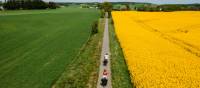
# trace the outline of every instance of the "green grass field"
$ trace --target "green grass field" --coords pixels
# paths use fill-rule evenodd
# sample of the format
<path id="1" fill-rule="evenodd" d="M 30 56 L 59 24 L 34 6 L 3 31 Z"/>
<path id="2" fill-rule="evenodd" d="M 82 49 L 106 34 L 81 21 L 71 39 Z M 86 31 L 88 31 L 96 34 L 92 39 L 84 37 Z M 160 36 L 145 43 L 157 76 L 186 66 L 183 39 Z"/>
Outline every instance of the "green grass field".
<path id="1" fill-rule="evenodd" d="M 123 52 L 121 48 L 116 35 L 115 34 L 114 27 L 111 22 L 111 18 L 109 21 L 109 28 L 110 42 L 111 58 L 112 58 L 111 60 L 112 64 L 111 62 L 112 78 L 112 87 L 115 88 L 134 88 L 134 85 L 132 85 L 129 73 L 128 68 L 125 61 L 123 54 Z"/>
<path id="2" fill-rule="evenodd" d="M 81 47 L 85 44 L 88 39 L 90 35 L 91 24 L 93 21 L 98 19 L 98 11 L 94 9 L 67 8 L 59 8 L 61 9 L 44 11 L 45 10 L 31 11 L 18 11 L 1 12 L 0 15 L 0 88 L 50 88 L 58 79 L 66 68 L 68 66 L 73 62 Z"/>
<path id="3" fill-rule="evenodd" d="M 99 66 L 101 51 L 103 35 L 104 23 L 105 23 L 104 19 L 100 19 L 99 22 L 99 32 L 96 34 L 90 37 L 90 38 L 83 48 L 82 49 L 74 62 L 68 66 L 67 66 L 65 71 L 56 83 L 55 82 L 54 88 L 96 88 L 97 81 L 98 77 Z"/>

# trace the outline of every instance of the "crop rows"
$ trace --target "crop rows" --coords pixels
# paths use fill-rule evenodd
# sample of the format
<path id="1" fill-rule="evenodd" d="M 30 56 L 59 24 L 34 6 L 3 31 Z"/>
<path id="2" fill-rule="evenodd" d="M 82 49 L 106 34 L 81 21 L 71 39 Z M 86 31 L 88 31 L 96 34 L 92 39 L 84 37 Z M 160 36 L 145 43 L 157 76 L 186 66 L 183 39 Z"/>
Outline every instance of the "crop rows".
<path id="1" fill-rule="evenodd" d="M 47 11 L 40 10 L 24 11 L 24 15 L 19 13 L 22 11 L 16 12 L 4 12 L 9 15 L 0 16 L 0 75 L 0 88 L 50 88 L 59 77 L 66 68 L 74 61 L 75 57 L 78 53 L 82 46 L 88 39 L 90 35 L 91 29 L 91 25 L 98 17 L 98 11 L 93 9 L 67 8 L 59 8 L 61 9 L 52 10 L 47 13 L 42 13 Z M 29 14 L 25 14 L 26 12 Z"/>
<path id="2" fill-rule="evenodd" d="M 130 74 L 131 74 L 132 82 L 137 88 L 192 88 L 196 88 L 200 86 L 200 58 L 196 55 L 190 52 L 183 48 L 189 44 L 193 45 L 195 42 L 185 42 L 184 38 L 173 36 L 176 34 L 169 33 L 181 27 L 180 26 L 184 27 L 190 25 L 198 24 L 198 22 L 192 20 L 195 20 L 194 15 L 199 15 L 199 13 L 193 12 L 188 13 L 184 12 L 173 12 L 169 13 L 157 12 L 153 13 L 143 12 L 124 12 L 112 12 L 112 16 L 114 21 L 115 29 L 118 38 L 124 53 L 125 59 L 127 63 Z M 167 22 L 163 20 L 171 17 L 178 20 L 179 21 L 173 22 Z M 179 19 L 184 16 L 183 13 L 188 14 L 186 15 L 191 17 L 184 17 L 190 22 L 181 22 L 184 21 Z M 183 41 L 188 44 L 183 44 L 183 43 L 178 41 L 178 40 Z M 180 25 L 176 26 L 175 24 L 180 21 Z M 175 18 L 173 14 L 180 15 Z M 148 27 L 145 27 L 141 23 L 148 25 Z M 153 31 L 149 27 L 155 29 Z M 179 39 L 177 40 L 175 41 L 175 39 Z M 173 41 L 177 43 L 171 42 Z M 200 31 L 197 32 L 200 33 Z M 193 49 L 190 50 L 193 51 Z"/>

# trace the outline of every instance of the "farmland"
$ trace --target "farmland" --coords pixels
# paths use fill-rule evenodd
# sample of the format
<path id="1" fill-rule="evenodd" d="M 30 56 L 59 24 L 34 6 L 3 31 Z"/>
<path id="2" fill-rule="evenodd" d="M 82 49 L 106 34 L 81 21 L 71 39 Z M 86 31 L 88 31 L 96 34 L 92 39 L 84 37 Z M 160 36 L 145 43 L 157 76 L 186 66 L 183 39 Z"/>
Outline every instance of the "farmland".
<path id="1" fill-rule="evenodd" d="M 50 88 L 54 83 L 61 75 L 64 70 L 67 70 L 67 67 L 77 58 L 75 58 L 81 48 L 87 41 L 90 35 L 92 22 L 98 19 L 98 11 L 94 9 L 88 9 L 72 8 L 62 8 L 55 10 L 50 10 L 18 11 L 14 11 L 0 12 L 0 73 L 0 87 L 3 88 Z"/>
<path id="2" fill-rule="evenodd" d="M 81 50 L 79 54 L 77 55 L 77 59 L 73 61 L 70 65 L 67 66 L 65 70 L 62 74 L 60 78 L 56 82 L 53 87 L 54 88 L 95 88 L 97 83 L 98 71 L 97 69 L 99 65 L 99 59 L 101 51 L 102 41 L 103 31 L 105 22 L 104 19 L 99 19 L 99 32 L 96 34 L 90 37 L 90 38 L 88 41 Z"/>
<path id="3" fill-rule="evenodd" d="M 131 75 L 132 83 L 138 88 L 160 88 L 164 87 L 171 88 L 196 88 L 200 86 L 200 66 L 199 47 L 200 49 L 199 42 L 199 20 L 200 12 L 193 12 L 189 11 L 183 12 L 140 12 L 128 11 L 120 12 L 116 11 L 112 13 L 115 27 L 115 31 L 121 46 L 124 53 L 125 59 L 127 63 L 129 71 Z"/>
<path id="4" fill-rule="evenodd" d="M 129 74 L 127 66 L 125 62 L 125 61 L 122 50 L 119 43 L 117 39 L 117 37 L 114 30 L 114 26 L 111 21 L 111 20 L 110 18 L 109 24 L 109 28 L 110 42 L 111 58 L 112 58 L 111 60 L 112 64 L 111 62 L 112 76 L 112 87 L 115 88 L 131 88 L 135 86 L 133 84 L 132 86 L 131 80 L 129 76 Z"/>

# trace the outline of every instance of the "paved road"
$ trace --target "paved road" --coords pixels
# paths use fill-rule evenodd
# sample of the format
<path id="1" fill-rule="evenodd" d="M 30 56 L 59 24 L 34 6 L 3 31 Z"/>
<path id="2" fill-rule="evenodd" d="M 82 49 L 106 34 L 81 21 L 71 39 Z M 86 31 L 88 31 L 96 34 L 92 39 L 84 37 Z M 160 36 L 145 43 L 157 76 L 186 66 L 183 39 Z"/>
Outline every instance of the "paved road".
<path id="1" fill-rule="evenodd" d="M 105 26 L 104 33 L 103 42 L 101 56 L 101 61 L 100 59 L 101 63 L 100 61 L 99 75 L 97 84 L 97 88 L 103 88 L 100 84 L 101 83 L 101 79 L 103 74 L 103 70 L 106 69 L 108 72 L 108 83 L 106 87 L 103 87 L 106 88 L 112 88 L 111 78 L 111 74 L 110 61 L 110 56 L 109 57 L 109 58 L 107 66 L 103 66 L 104 55 L 107 53 L 110 55 L 110 50 L 109 43 L 109 38 L 108 23 L 108 19 L 109 18 L 105 18 Z M 107 17 L 107 13 L 106 16 Z"/>

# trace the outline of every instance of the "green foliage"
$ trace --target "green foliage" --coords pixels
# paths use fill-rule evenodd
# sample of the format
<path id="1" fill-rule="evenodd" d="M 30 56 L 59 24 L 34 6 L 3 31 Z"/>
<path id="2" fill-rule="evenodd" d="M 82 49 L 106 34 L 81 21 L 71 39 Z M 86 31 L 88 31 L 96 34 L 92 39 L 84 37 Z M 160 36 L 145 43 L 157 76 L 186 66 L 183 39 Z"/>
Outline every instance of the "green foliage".
<path id="1" fill-rule="evenodd" d="M 3 5 L 5 9 L 10 10 L 25 9 L 48 9 L 46 8 L 54 9 L 58 8 L 58 5 L 56 3 L 52 2 L 47 3 L 41 0 L 9 0 L 5 3 L 3 4 L 5 5 Z"/>
<path id="2" fill-rule="evenodd" d="M 100 17 L 103 18 L 105 17 L 105 13 L 102 9 L 100 12 Z"/>
<path id="3" fill-rule="evenodd" d="M 2 8 L 3 4 L 0 0 L 0 11 L 3 10 L 3 6 Z"/>
<path id="4" fill-rule="evenodd" d="M 112 10 L 112 4 L 109 2 L 104 2 L 103 4 L 102 2 L 101 8 L 106 12 L 111 12 Z"/>
<path id="5" fill-rule="evenodd" d="M 49 2 L 48 4 L 48 8 L 53 9 L 59 8 L 58 7 L 58 5 L 57 4 L 53 2 Z"/>
<path id="6" fill-rule="evenodd" d="M 107 12 L 108 14 L 108 18 L 111 18 L 112 16 L 111 12 Z"/>
<path id="7" fill-rule="evenodd" d="M 109 25 L 114 25 L 114 21 L 115 20 L 111 19 L 111 24 Z"/>
<path id="8" fill-rule="evenodd" d="M 127 11 L 131 10 L 131 8 L 129 4 L 117 4 L 113 5 L 113 10 L 118 11 Z"/>
<path id="9" fill-rule="evenodd" d="M 48 8 L 48 4 L 46 3 L 41 0 L 9 0 L 5 3 L 4 4 L 4 8 L 9 10 L 24 9 L 44 9 Z"/>
<path id="10" fill-rule="evenodd" d="M 101 3 L 99 3 L 98 2 L 97 7 L 102 10 L 103 8 Z"/>
<path id="11" fill-rule="evenodd" d="M 170 5 L 161 5 L 158 7 L 162 8 L 162 11 L 180 11 L 191 10 L 196 11 L 200 10 L 200 4 L 178 4 L 172 5 L 168 4 Z"/>
<path id="12" fill-rule="evenodd" d="M 13 10 L 20 9 L 20 2 L 18 1 L 13 0 L 13 1 L 10 0 L 6 2 L 3 7 L 6 9 Z"/>
<path id="13" fill-rule="evenodd" d="M 71 5 L 68 3 L 61 3 L 57 2 L 58 5 L 67 7 Z"/>
<path id="14" fill-rule="evenodd" d="M 92 29 L 91 33 L 94 34 L 98 33 L 98 21 L 94 21 L 92 25 Z"/>
<path id="15" fill-rule="evenodd" d="M 125 4 L 126 10 L 130 10 L 130 8 L 129 4 Z"/>
<path id="16" fill-rule="evenodd" d="M 118 11 L 120 10 L 121 6 L 122 5 L 113 5 L 113 10 Z"/>
<path id="17" fill-rule="evenodd" d="M 105 2 L 103 3 L 98 5 L 99 9 L 101 9 L 101 18 L 105 17 L 105 12 L 106 12 L 110 13 L 108 15 L 108 17 L 111 17 L 112 5 L 110 2 Z"/>
<path id="18" fill-rule="evenodd" d="M 136 6 L 135 7 L 134 9 L 138 11 L 152 11 L 150 12 L 157 11 L 161 11 L 160 7 L 158 5 L 152 4 L 145 4 Z"/>
<path id="19" fill-rule="evenodd" d="M 89 8 L 89 5 L 85 4 L 80 4 L 81 6 L 81 8 Z"/>
<path id="20" fill-rule="evenodd" d="M 130 10 L 130 9 L 129 5 L 122 5 L 120 8 L 121 11 L 126 11 Z"/>
<path id="21" fill-rule="evenodd" d="M 97 80 L 98 76 L 99 60 L 100 60 L 99 58 L 101 53 L 102 39 L 103 35 L 104 21 L 102 18 L 99 22 L 99 31 L 95 36 L 91 36 L 89 40 L 86 44 L 82 49 L 80 53 L 77 58 L 76 57 L 74 63 L 71 63 L 68 67 L 67 66 L 65 71 L 56 83 L 55 82 L 54 88 L 96 88 Z"/>
<path id="22" fill-rule="evenodd" d="M 1 0 L 0 2 L 0 6 L 4 5 L 3 4 Z"/>
<path id="23" fill-rule="evenodd" d="M 140 5 L 136 4 L 132 6 L 132 8 L 138 11 L 167 11 L 165 12 L 172 11 L 184 11 L 188 10 L 192 11 L 196 11 L 200 10 L 200 4 L 166 4 L 162 5 L 148 4 L 138 4 Z"/>
<path id="24" fill-rule="evenodd" d="M 18 11 L 9 11 L 8 14 L 6 10 L 4 16 L 0 16 L 1 21 L 0 22 L 0 79 L 0 88 L 51 88 L 52 85 L 61 75 L 65 68 L 69 71 L 68 67 L 72 64 L 73 61 L 78 60 L 75 57 L 84 43 L 87 41 L 89 36 L 90 36 L 91 30 L 90 31 L 91 23 L 98 18 L 98 11 L 93 9 L 68 8 L 60 8 L 60 9 L 45 11 L 47 10 L 40 10 Z M 78 63 L 73 63 L 80 65 L 84 68 L 85 64 L 82 65 L 80 64 L 85 62 Z M 90 77 L 84 75 L 86 79 Z M 84 72 L 80 74 L 85 74 Z"/>

